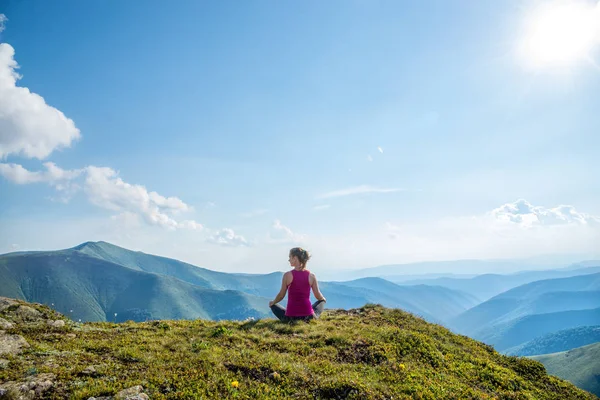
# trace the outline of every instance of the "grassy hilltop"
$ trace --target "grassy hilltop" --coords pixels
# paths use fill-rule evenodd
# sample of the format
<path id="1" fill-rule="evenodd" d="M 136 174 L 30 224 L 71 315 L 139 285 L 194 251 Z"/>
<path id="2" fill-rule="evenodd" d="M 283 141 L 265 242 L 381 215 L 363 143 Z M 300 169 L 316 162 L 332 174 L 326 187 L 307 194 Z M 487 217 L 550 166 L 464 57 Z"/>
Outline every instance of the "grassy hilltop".
<path id="1" fill-rule="evenodd" d="M 125 388 L 141 394 L 129 398 L 174 399 L 211 398 L 232 399 L 272 398 L 319 399 L 591 399 L 597 398 L 560 379 L 547 375 L 543 365 L 530 359 L 503 356 L 488 346 L 403 312 L 372 305 L 349 311 L 327 311 L 321 320 L 308 323 L 286 324 L 270 319 L 243 322 L 194 320 L 169 320 L 114 324 L 109 322 L 75 323 L 42 305 L 0 298 L 0 344 L 13 340 L 13 354 L 0 354 L 0 392 L 7 398 L 15 397 L 15 389 L 27 384 L 33 397 L 51 399 L 126 398 Z"/>

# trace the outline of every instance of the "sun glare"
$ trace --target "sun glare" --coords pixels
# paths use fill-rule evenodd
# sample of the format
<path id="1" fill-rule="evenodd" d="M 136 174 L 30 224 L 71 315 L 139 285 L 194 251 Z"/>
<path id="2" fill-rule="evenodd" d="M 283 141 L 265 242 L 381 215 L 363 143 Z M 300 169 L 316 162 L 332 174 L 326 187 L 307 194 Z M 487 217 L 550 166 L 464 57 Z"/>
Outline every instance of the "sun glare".
<path id="1" fill-rule="evenodd" d="M 594 46 L 600 43 L 600 2 L 598 6 L 588 2 L 572 0 L 547 2 L 532 11 L 526 21 L 525 32 L 520 48 L 521 55 L 527 66 L 533 68 L 560 67 L 572 67 L 588 59 Z"/>

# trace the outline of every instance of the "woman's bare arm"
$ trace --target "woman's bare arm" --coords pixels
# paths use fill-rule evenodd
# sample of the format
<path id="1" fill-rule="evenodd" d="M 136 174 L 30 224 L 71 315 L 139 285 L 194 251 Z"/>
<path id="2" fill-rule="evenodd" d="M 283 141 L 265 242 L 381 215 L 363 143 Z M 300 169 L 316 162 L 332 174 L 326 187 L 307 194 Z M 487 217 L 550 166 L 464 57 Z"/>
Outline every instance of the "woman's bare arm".
<path id="1" fill-rule="evenodd" d="M 276 304 L 285 298 L 285 296 L 287 292 L 288 287 L 291 282 L 287 282 L 290 280 L 289 278 L 291 274 L 288 272 L 283 275 L 281 288 L 275 299 L 269 302 L 269 306 Z"/>
<path id="2" fill-rule="evenodd" d="M 310 282 L 313 293 L 316 299 L 319 300 L 326 301 L 326 300 L 322 293 L 320 292 L 316 276 L 315 275 L 311 273 L 310 278 Z"/>

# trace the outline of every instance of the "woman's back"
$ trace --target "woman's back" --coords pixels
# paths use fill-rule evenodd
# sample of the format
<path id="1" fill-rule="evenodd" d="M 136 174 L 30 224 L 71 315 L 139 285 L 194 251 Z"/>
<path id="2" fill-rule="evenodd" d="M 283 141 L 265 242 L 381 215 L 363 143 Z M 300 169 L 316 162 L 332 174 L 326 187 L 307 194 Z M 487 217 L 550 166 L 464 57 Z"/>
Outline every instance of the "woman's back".
<path id="1" fill-rule="evenodd" d="M 310 300 L 310 293 L 311 287 L 309 279 L 310 275 L 310 271 L 306 270 L 298 270 L 294 269 L 291 271 L 293 278 L 292 282 L 289 286 L 288 291 L 288 302 L 285 316 L 308 316 L 314 313 Z"/>

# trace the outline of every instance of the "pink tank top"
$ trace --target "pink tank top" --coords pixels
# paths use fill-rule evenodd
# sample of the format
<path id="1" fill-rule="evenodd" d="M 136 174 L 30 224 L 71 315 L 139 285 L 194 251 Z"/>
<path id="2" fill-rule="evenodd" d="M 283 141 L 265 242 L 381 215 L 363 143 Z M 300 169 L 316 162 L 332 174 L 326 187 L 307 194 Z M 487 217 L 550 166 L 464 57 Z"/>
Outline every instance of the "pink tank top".
<path id="1" fill-rule="evenodd" d="M 288 300 L 285 316 L 298 317 L 309 316 L 314 313 L 310 299 L 310 287 L 309 278 L 310 272 L 307 270 L 300 271 L 292 270 L 293 279 L 292 283 L 288 286 Z"/>

